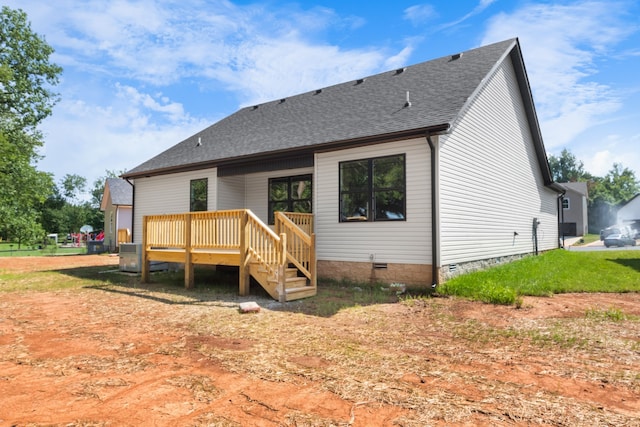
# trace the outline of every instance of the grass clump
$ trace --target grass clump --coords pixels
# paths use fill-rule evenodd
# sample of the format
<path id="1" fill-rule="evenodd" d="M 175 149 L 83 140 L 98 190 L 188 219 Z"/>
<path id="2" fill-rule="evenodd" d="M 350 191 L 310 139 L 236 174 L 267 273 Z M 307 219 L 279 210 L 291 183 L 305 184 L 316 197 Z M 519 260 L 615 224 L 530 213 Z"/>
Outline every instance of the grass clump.
<path id="1" fill-rule="evenodd" d="M 632 317 L 623 312 L 622 310 L 616 307 L 610 307 L 606 309 L 592 308 L 586 310 L 585 316 L 589 319 L 599 320 L 604 321 L 621 322 L 626 320 L 630 320 Z"/>
<path id="2" fill-rule="evenodd" d="M 438 290 L 439 293 L 455 296 L 466 297 L 471 299 L 488 303 L 507 305 L 515 304 L 519 297 L 515 289 L 498 282 L 494 279 L 489 277 L 478 280 L 473 280 L 465 276 L 460 276 L 460 278 L 455 278 L 443 284 Z"/>
<path id="3" fill-rule="evenodd" d="M 527 257 L 517 261 L 488 269 L 455 277 L 438 287 L 438 294 L 458 296 L 495 304 L 518 305 L 522 303 L 521 296 L 550 296 L 554 294 L 575 292 L 640 292 L 640 259 L 635 251 L 612 251 L 574 252 L 562 250 L 555 250 L 540 255 Z"/>

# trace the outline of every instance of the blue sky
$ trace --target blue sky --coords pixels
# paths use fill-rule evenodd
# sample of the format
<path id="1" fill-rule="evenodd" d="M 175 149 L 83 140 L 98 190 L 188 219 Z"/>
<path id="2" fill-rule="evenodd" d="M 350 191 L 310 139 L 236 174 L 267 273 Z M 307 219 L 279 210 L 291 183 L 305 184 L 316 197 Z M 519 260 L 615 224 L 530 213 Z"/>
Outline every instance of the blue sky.
<path id="1" fill-rule="evenodd" d="M 38 168 L 53 173 L 57 181 L 67 173 L 85 176 L 90 184 L 107 170 L 128 170 L 244 106 L 280 98 L 420 62 L 514 37 L 520 40 L 547 152 L 556 156 L 566 147 L 584 162 L 586 171 L 602 176 L 617 162 L 640 173 L 640 2 L 627 0 L 577 1 L 507 1 L 503 0 L 437 1 L 313 1 L 123 0 L 5 0 L 1 4 L 26 11 L 33 29 L 57 50 L 51 59 L 65 69 L 58 90 L 62 98 L 42 127 L 46 142 Z"/>

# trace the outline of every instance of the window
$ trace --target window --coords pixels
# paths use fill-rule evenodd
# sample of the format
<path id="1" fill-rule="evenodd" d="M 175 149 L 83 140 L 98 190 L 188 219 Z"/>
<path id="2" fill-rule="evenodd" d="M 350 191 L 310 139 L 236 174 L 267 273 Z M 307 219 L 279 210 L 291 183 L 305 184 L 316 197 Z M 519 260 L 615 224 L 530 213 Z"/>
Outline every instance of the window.
<path id="1" fill-rule="evenodd" d="M 562 205 L 563 209 L 569 209 L 570 207 L 569 199 L 565 198 L 563 198 L 562 201 Z"/>
<path id="2" fill-rule="evenodd" d="M 208 204 L 207 200 L 208 186 L 208 178 L 202 179 L 190 180 L 190 212 L 201 211 L 206 211 Z"/>
<path id="3" fill-rule="evenodd" d="M 406 220 L 406 190 L 405 155 L 400 155 L 344 162 L 339 165 L 340 179 L 340 222 L 359 221 L 375 221 Z"/>
<path id="4" fill-rule="evenodd" d="M 280 211 L 302 213 L 312 213 L 312 175 L 301 175 L 291 177 L 273 178 L 269 180 L 269 224 L 274 224 L 274 213 Z"/>

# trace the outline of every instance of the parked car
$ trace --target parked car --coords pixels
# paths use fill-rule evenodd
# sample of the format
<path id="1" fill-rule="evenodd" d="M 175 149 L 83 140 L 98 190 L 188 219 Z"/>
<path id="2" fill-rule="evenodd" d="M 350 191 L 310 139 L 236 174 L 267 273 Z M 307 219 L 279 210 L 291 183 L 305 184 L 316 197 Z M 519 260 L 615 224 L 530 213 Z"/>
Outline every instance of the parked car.
<path id="1" fill-rule="evenodd" d="M 604 244 L 607 248 L 613 246 L 618 246 L 623 247 L 627 245 L 636 246 L 636 242 L 635 237 L 631 233 L 626 230 L 622 232 L 607 235 L 604 239 Z"/>
<path id="2" fill-rule="evenodd" d="M 605 240 L 606 237 L 613 234 L 622 234 L 624 231 L 621 227 L 617 226 L 610 226 L 600 231 L 600 240 Z"/>

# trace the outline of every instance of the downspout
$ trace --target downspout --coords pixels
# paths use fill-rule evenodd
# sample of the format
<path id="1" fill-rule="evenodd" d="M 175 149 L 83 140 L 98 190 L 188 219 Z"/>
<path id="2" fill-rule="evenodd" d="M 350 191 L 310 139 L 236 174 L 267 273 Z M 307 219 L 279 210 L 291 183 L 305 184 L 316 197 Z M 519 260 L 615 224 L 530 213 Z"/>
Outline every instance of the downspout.
<path id="1" fill-rule="evenodd" d="M 562 234 L 562 242 L 561 247 L 565 249 L 565 245 L 564 222 L 564 213 L 563 202 L 565 193 L 563 193 L 558 196 L 557 200 L 558 206 L 557 204 L 558 212 L 558 222 L 559 220 L 558 228 L 558 232 Z"/>
<path id="2" fill-rule="evenodd" d="M 440 256 L 439 251 L 439 205 L 438 190 L 439 186 L 438 173 L 438 163 L 437 146 L 433 141 L 430 133 L 426 133 L 426 138 L 430 148 L 431 191 L 431 232 L 432 236 L 431 240 L 432 246 L 432 288 L 435 288 L 440 282 L 438 265 Z"/>
<path id="3" fill-rule="evenodd" d="M 135 242 L 134 238 L 135 222 L 135 185 L 127 178 L 125 178 L 125 181 L 131 185 L 132 189 L 132 207 L 131 218 L 132 222 L 131 231 L 131 243 Z"/>

